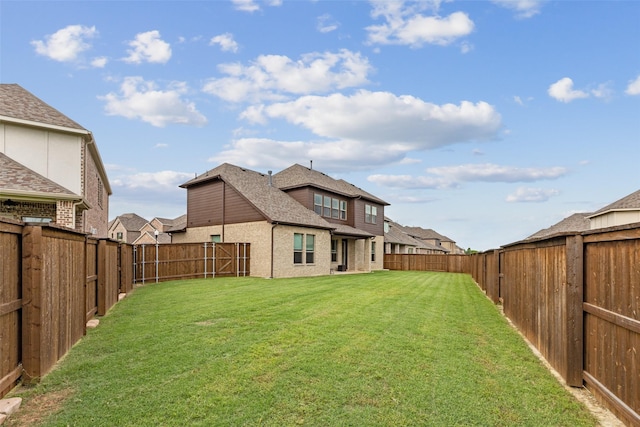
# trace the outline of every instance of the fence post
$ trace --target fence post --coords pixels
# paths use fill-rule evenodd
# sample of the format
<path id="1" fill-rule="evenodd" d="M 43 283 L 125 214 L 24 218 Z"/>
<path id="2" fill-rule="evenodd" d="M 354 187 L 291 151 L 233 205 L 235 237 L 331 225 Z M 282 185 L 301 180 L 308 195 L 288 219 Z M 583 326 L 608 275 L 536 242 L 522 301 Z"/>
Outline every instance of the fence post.
<path id="1" fill-rule="evenodd" d="M 567 331 L 566 342 L 567 366 L 566 381 L 570 386 L 579 387 L 583 386 L 584 345 L 583 328 L 584 314 L 583 310 L 584 294 L 584 251 L 583 238 L 580 234 L 579 235 L 567 236 L 566 245 L 566 317 L 566 323 Z"/>
<path id="2" fill-rule="evenodd" d="M 23 228 L 22 243 L 22 299 L 23 303 L 22 310 L 22 362 L 24 371 L 23 380 L 26 384 L 36 382 L 42 375 L 41 347 L 42 343 L 43 324 L 42 315 L 43 302 L 42 285 L 42 263 L 43 259 L 42 236 L 42 226 L 26 226 Z"/>

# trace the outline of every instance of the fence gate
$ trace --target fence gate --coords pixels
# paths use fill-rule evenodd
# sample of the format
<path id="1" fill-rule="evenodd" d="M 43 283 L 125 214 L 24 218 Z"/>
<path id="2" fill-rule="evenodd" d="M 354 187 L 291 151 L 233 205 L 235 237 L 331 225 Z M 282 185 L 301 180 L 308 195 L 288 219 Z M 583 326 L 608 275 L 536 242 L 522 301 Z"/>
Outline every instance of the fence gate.
<path id="1" fill-rule="evenodd" d="M 217 243 L 214 245 L 215 255 L 215 275 L 222 276 L 236 275 L 236 268 L 235 247 L 235 243 Z"/>

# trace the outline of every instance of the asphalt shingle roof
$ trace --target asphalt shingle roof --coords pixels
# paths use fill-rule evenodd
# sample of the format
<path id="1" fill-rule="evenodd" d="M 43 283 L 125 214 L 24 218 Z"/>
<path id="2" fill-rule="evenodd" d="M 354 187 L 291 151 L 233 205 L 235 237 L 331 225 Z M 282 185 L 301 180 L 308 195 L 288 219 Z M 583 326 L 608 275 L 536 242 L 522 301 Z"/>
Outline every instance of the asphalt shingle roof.
<path id="1" fill-rule="evenodd" d="M 20 163 L 10 158 L 4 154 L 0 152 L 0 189 L 10 193 L 11 190 L 20 191 L 44 193 L 64 195 L 76 195 L 72 192 L 49 179 L 28 168 Z"/>
<path id="2" fill-rule="evenodd" d="M 334 225 L 327 222 L 314 212 L 304 207 L 291 197 L 274 185 L 269 185 L 269 177 L 264 174 L 230 164 L 225 163 L 179 186 L 185 188 L 219 178 L 237 190 L 241 194 L 259 211 L 271 222 L 306 226 L 325 229 L 336 229 Z"/>
<path id="3" fill-rule="evenodd" d="M 142 217 L 134 213 L 126 213 L 118 216 L 117 218 L 127 231 L 139 231 L 144 225 L 148 223 L 148 221 Z"/>
<path id="4" fill-rule="evenodd" d="M 590 213 L 576 213 L 547 228 L 538 231 L 525 239 L 526 240 L 542 238 L 557 234 L 565 233 L 580 232 L 585 231 L 590 229 L 590 221 L 588 217 L 592 214 Z"/>
<path id="5" fill-rule="evenodd" d="M 612 203 L 589 215 L 590 217 L 594 217 L 605 213 L 610 211 L 623 210 L 631 210 L 636 209 L 640 210 L 640 190 L 638 190 Z"/>
<path id="6" fill-rule="evenodd" d="M 17 119 L 81 130 L 86 130 L 86 129 L 57 110 L 44 102 L 17 84 L 0 84 L 0 116 L 10 117 Z"/>
<path id="7" fill-rule="evenodd" d="M 387 202 L 341 179 L 337 180 L 319 171 L 314 170 L 298 164 L 294 164 L 288 168 L 274 175 L 273 180 L 274 185 L 283 190 L 307 186 L 310 186 L 344 195 L 350 197 L 360 197 L 384 205 L 389 205 Z"/>

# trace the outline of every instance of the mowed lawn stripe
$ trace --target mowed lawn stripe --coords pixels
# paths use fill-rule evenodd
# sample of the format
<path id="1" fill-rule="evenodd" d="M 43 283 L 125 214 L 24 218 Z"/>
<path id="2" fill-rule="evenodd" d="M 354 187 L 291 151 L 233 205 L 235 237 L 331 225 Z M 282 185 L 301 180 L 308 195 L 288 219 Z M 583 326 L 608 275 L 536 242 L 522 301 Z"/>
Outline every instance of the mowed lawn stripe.
<path id="1" fill-rule="evenodd" d="M 35 389 L 20 391 L 25 399 L 21 413 L 37 413 L 36 401 L 56 393 L 66 396 L 53 413 L 40 410 L 42 425 L 157 425 L 372 426 L 531 425 L 568 426 L 597 425 L 591 414 L 558 383 L 467 275 L 417 272 L 378 272 L 370 274 L 342 275 L 296 279 L 218 278 L 211 280 L 178 281 L 142 286 L 117 305 Z"/>

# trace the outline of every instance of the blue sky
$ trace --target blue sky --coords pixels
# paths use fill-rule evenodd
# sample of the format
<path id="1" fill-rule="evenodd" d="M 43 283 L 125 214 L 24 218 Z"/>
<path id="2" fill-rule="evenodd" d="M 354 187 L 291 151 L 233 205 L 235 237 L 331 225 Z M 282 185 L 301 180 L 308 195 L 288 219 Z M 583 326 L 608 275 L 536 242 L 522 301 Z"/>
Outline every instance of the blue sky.
<path id="1" fill-rule="evenodd" d="M 177 186 L 225 161 L 261 172 L 279 171 L 296 162 L 344 179 L 390 202 L 384 214 L 404 225 L 431 228 L 455 240 L 461 247 L 485 250 L 515 242 L 576 212 L 594 211 L 638 189 L 638 162 L 640 151 L 640 2 L 632 1 L 321 1 L 302 0 L 172 1 L 0 1 L 0 82 L 19 84 L 94 133 L 113 191 L 110 201 L 110 218 L 131 211 L 146 217 L 176 217 L 186 212 L 186 191 Z"/>

